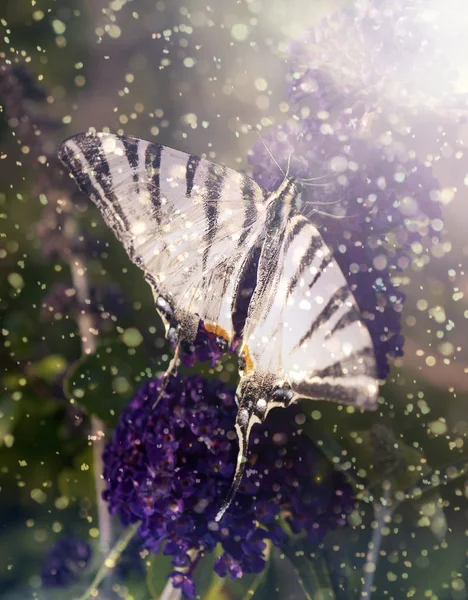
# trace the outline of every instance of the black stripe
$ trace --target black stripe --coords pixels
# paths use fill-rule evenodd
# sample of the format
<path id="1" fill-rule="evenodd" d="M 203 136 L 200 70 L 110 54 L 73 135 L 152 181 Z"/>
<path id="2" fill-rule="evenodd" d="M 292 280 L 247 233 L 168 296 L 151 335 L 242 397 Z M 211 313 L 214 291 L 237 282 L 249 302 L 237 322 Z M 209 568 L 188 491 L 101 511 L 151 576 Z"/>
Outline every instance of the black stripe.
<path id="1" fill-rule="evenodd" d="M 337 290 L 307 331 L 296 346 L 296 348 L 300 347 L 306 340 L 311 338 L 316 331 L 325 324 L 342 305 L 350 295 L 350 290 L 347 284 Z"/>
<path id="2" fill-rule="evenodd" d="M 133 171 L 133 180 L 136 185 L 136 193 L 139 194 L 139 176 L 138 172 L 139 162 L 139 153 L 138 155 L 139 140 L 130 138 L 122 137 L 122 141 L 125 148 L 125 153 L 129 164 Z"/>
<path id="3" fill-rule="evenodd" d="M 342 316 L 337 322 L 332 329 L 327 337 L 330 337 L 338 331 L 343 329 L 355 322 L 361 320 L 361 316 L 360 316 L 359 312 L 355 306 L 352 306 L 349 311 Z"/>
<path id="4" fill-rule="evenodd" d="M 126 214 L 125 214 L 115 193 L 110 167 L 101 140 L 98 136 L 93 136 L 93 143 L 88 136 L 88 143 L 84 144 L 81 148 L 85 158 L 91 167 L 94 175 L 97 181 L 103 190 L 105 199 L 112 202 L 112 209 L 121 219 L 128 231 L 130 224 Z M 113 157 L 118 160 L 114 154 Z"/>
<path id="5" fill-rule="evenodd" d="M 288 233 L 285 241 L 284 250 L 287 251 L 287 250 L 295 238 L 309 222 L 305 217 L 299 217 L 294 224 L 292 228 Z"/>
<path id="6" fill-rule="evenodd" d="M 255 244 L 250 248 L 245 256 L 245 259 L 238 276 L 233 294 L 233 299 L 231 308 L 232 320 L 236 332 L 240 337 L 243 331 L 249 307 L 254 290 L 257 284 L 258 269 L 258 265 L 261 252 L 261 246 L 263 242 L 263 232 L 261 232 Z"/>
<path id="7" fill-rule="evenodd" d="M 332 263 L 332 259 L 330 255 L 327 255 L 322 261 L 318 269 L 318 270 L 309 286 L 309 289 L 312 289 L 313 287 L 317 282 L 320 277 L 324 272 L 327 267 Z"/>
<path id="8" fill-rule="evenodd" d="M 160 224 L 161 218 L 160 189 L 160 174 L 161 158 L 163 147 L 158 144 L 149 144 L 146 150 L 145 157 L 145 166 L 148 177 L 148 188 L 154 209 L 154 216 L 158 225 Z"/>
<path id="9" fill-rule="evenodd" d="M 254 201 L 254 192 L 253 181 L 248 177 L 244 176 L 242 184 L 242 197 L 244 204 L 244 215 L 243 230 L 238 242 L 238 247 L 240 247 L 245 241 L 249 233 L 249 229 L 257 219 L 258 211 Z"/>
<path id="10" fill-rule="evenodd" d="M 206 226 L 204 238 L 205 247 L 203 251 L 203 269 L 206 269 L 209 254 L 213 243 L 216 237 L 218 229 L 218 224 L 219 202 L 225 177 L 226 168 L 210 163 L 208 169 L 208 174 L 205 183 L 204 208 L 205 212 Z"/>
<path id="11" fill-rule="evenodd" d="M 375 376 L 375 360 L 374 353 L 372 348 L 365 348 L 350 356 L 318 371 L 313 371 L 313 376 L 323 379 L 327 377 L 331 377 L 335 378 L 346 377 L 361 375 Z"/>
<path id="12" fill-rule="evenodd" d="M 338 383 L 330 383 L 321 381 L 311 382 L 305 380 L 294 384 L 292 389 L 297 393 L 311 398 L 331 400 L 346 404 L 361 406 L 372 405 L 375 398 L 374 394 L 369 394 L 361 385 L 345 386 Z"/>
<path id="13" fill-rule="evenodd" d="M 194 183 L 195 175 L 197 169 L 201 160 L 200 158 L 194 155 L 190 155 L 187 162 L 186 171 L 186 197 L 190 197 L 191 195 Z"/>
<path id="14" fill-rule="evenodd" d="M 154 276 L 152 276 L 149 272 L 145 272 L 145 278 L 148 282 L 150 286 L 154 288 L 154 289 L 158 296 L 159 294 L 159 287 L 157 282 Z"/>
<path id="15" fill-rule="evenodd" d="M 59 157 L 61 161 L 72 174 L 82 192 L 93 199 L 99 200 L 100 196 L 97 190 L 93 185 L 89 176 L 83 169 L 83 164 L 78 159 L 75 152 L 67 145 L 63 145 L 59 151 Z"/>
<path id="16" fill-rule="evenodd" d="M 322 239 L 318 236 L 314 236 L 311 240 L 311 242 L 301 260 L 296 273 L 289 283 L 288 295 L 292 294 L 300 279 L 306 270 L 311 264 L 317 252 L 323 245 Z M 323 270 L 330 261 L 330 254 L 323 259 L 318 271 L 316 274 L 312 283 L 309 287 L 311 287 L 320 276 Z"/>
<path id="17" fill-rule="evenodd" d="M 135 170 L 138 168 L 139 162 L 138 150 L 139 140 L 130 138 L 122 137 L 121 139 L 125 148 L 126 157 L 131 167 Z"/>
<path id="18" fill-rule="evenodd" d="M 82 160 L 79 159 L 75 151 L 67 145 L 62 145 L 59 151 L 59 158 L 70 171 L 74 177 L 80 189 L 94 201 L 98 207 L 102 209 L 107 219 L 112 221 L 111 225 L 118 237 L 125 230 L 121 221 L 113 217 L 115 209 L 111 206 L 106 197 L 102 197 L 100 193 L 93 184 L 91 179 L 86 171 L 84 170 L 85 166 Z M 82 152 L 82 147 L 81 140 L 73 140 Z M 90 163 L 89 167 L 94 171 L 93 165 Z"/>

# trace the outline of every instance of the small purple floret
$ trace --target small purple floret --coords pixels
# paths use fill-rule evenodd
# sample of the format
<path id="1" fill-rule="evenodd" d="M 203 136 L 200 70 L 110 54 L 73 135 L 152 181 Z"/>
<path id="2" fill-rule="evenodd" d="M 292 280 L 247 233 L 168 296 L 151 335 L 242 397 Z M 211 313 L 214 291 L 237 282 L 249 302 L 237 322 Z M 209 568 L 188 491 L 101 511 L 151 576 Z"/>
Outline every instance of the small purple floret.
<path id="1" fill-rule="evenodd" d="M 49 551 L 44 560 L 41 570 L 41 579 L 43 587 L 64 587 L 68 586 L 78 579 L 85 570 L 89 563 L 92 555 L 91 548 L 84 540 L 78 538 L 64 537 L 55 544 Z"/>
<path id="2" fill-rule="evenodd" d="M 218 524 L 214 518 L 230 488 L 238 449 L 234 426 L 237 409 L 234 400 L 234 390 L 219 382 L 205 380 L 197 375 L 183 379 L 172 378 L 155 411 L 152 406 L 159 393 L 160 379 L 149 381 L 141 388 L 121 415 L 119 423 L 103 455 L 107 488 L 104 494 L 112 514 L 117 514 L 125 525 L 142 520 L 139 532 L 145 547 L 156 554 L 161 550 L 171 558 L 175 569 L 171 575 L 173 583 L 189 599 L 195 595 L 192 573 L 201 556 L 214 550 L 219 543 L 224 550 L 213 567 L 218 574 L 237 578 L 246 573 L 259 573 L 265 566 L 264 551 L 269 540 L 278 545 L 285 536 L 276 517 L 281 514 L 292 530 L 305 532 L 311 541 L 319 542 L 328 529 L 343 525 L 354 504 L 350 488 L 339 474 L 329 473 L 318 482 L 313 477 L 323 470 L 324 458 L 297 426 L 294 419 L 298 409 L 273 410 L 265 425 L 253 427 L 246 474 L 234 502 Z"/>

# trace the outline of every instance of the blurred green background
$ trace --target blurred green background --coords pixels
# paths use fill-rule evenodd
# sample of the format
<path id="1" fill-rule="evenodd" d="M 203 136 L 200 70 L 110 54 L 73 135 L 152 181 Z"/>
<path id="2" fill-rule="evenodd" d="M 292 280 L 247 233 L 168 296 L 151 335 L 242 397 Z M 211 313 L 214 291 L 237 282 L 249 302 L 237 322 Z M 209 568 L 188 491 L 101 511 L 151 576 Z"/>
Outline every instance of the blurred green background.
<path id="1" fill-rule="evenodd" d="M 21 65 L 46 94 L 43 103 L 27 97 L 22 108 L 13 96 L 0 99 L 3 110 L 0 122 L 0 366 L 0 598 L 74 597 L 73 592 L 59 591 L 56 597 L 41 590 L 38 572 L 47 549 L 64 534 L 81 536 L 97 547 L 98 531 L 89 418 L 85 410 L 63 393 L 63 381 L 88 380 L 86 400 L 107 419 L 110 406 L 116 415 L 141 380 L 163 370 L 170 355 L 149 289 L 96 213 L 58 173 L 60 165 L 53 159 L 56 146 L 69 135 L 95 127 L 151 139 L 216 160 L 231 167 L 248 170 L 247 153 L 257 139 L 251 129 L 260 126 L 264 129 L 294 116 L 286 98 L 287 41 L 346 3 L 255 0 L 249 2 L 181 0 L 113 0 L 4 0 L 0 6 L 1 33 L 0 62 Z M 406 444 L 409 474 L 405 486 L 428 472 L 428 483 L 440 466 L 463 463 L 468 425 L 468 310 L 466 162 L 455 159 L 451 138 L 463 143 L 467 127 L 448 118 L 439 136 L 431 135 L 423 106 L 416 119 L 414 144 L 422 161 L 430 154 L 440 155 L 435 170 L 441 184 L 445 227 L 443 243 L 415 252 L 413 263 L 400 280 L 408 297 L 403 320 L 407 339 L 405 357 L 394 362 L 390 378 L 381 390 L 386 403 L 377 413 L 361 415 L 319 402 L 304 412 L 319 411 L 322 418 L 314 422 L 316 438 L 324 431 L 355 460 L 356 470 L 369 474 L 372 460 L 368 431 L 376 423 L 386 425 L 400 443 Z M 377 571 L 375 598 L 422 598 L 463 600 L 468 597 L 468 484 L 462 476 L 418 502 L 403 503 L 386 531 Z M 41 237 L 38 225 L 51 218 L 45 211 L 58 202 L 66 215 L 71 198 L 77 202 L 73 213 L 81 233 L 97 245 L 86 265 L 91 285 L 118 284 L 126 309 L 100 310 L 98 346 L 114 348 L 111 363 L 117 370 L 99 371 L 106 354 L 102 350 L 98 364 L 75 365 L 82 353 L 74 311 L 58 309 L 49 295 L 60 284 L 72 288 L 69 262 L 55 253 L 44 256 L 44 245 L 54 243 L 49 233 Z M 276 553 L 257 598 L 304 598 L 293 571 Z M 373 512 L 364 502 L 340 542 L 357 551 L 356 569 L 362 568 Z M 120 597 L 156 598 L 140 576 L 119 588 Z M 210 598 L 243 598 L 252 580 L 212 591 Z M 152 559 L 149 579 L 157 594 L 168 568 L 166 560 Z M 13 112 L 24 108 L 41 132 L 23 135 Z M 228 358 L 212 374 L 235 383 L 234 361 Z M 444 153 L 440 137 L 447 139 Z"/>

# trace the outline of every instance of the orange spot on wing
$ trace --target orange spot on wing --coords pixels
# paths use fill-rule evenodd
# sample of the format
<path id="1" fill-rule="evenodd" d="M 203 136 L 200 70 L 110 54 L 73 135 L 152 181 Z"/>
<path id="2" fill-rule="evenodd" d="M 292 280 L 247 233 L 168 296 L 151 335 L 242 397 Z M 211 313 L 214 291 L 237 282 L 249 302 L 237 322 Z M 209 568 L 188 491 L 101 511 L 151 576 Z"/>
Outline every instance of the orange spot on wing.
<path id="1" fill-rule="evenodd" d="M 242 350 L 245 363 L 245 366 L 244 373 L 248 373 L 254 369 L 254 365 L 247 343 L 243 348 Z"/>
<path id="2" fill-rule="evenodd" d="M 224 339 L 228 342 L 230 342 L 230 337 L 227 331 L 223 328 L 217 324 L 204 322 L 204 327 L 207 332 L 215 334 L 215 335 Z"/>

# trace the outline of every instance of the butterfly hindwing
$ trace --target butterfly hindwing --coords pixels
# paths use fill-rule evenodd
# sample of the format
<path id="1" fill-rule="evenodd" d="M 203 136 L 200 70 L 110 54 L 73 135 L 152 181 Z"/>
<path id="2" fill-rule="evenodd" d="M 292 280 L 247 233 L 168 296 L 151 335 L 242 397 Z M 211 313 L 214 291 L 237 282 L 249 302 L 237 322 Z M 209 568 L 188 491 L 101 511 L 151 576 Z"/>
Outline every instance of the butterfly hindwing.
<path id="1" fill-rule="evenodd" d="M 236 469 L 231 489 L 216 518 L 220 520 L 232 501 L 240 484 L 247 459 L 248 442 L 252 426 L 264 420 L 270 409 L 277 407 L 286 407 L 299 397 L 337 401 L 365 408 L 375 408 L 378 389 L 373 348 L 369 332 L 363 324 L 354 298 L 343 274 L 315 226 L 302 215 L 289 215 L 295 188 L 284 181 L 282 187 L 269 199 L 266 221 L 268 231 L 262 246 L 257 275 L 257 284 L 249 305 L 240 352 L 242 377 L 237 392 L 239 408 L 236 425 L 240 448 Z"/>
<path id="2" fill-rule="evenodd" d="M 363 321 L 348 283 L 329 249 L 315 226 L 303 216 L 297 215 L 288 219 L 283 231 L 276 232 L 265 242 L 259 264 L 257 286 L 250 305 L 241 352 L 248 363 L 247 369 L 258 374 L 271 385 L 271 379 L 275 376 L 277 386 L 288 385 L 295 397 L 332 400 L 365 408 L 375 408 L 378 388 L 374 352 L 370 335 Z"/>
<path id="3" fill-rule="evenodd" d="M 303 230 L 303 235 L 295 240 L 285 252 L 283 278 L 288 283 L 282 323 L 282 364 L 286 378 L 292 389 L 298 396 L 314 399 L 326 399 L 363 408 L 375 408 L 378 390 L 374 352 L 371 337 L 363 321 L 351 290 L 340 268 L 314 225 L 309 222 Z"/>
<path id="4" fill-rule="evenodd" d="M 157 307 L 167 325 L 179 323 L 186 340 L 193 339 L 201 318 L 207 328 L 231 343 L 233 337 L 232 308 L 241 274 L 252 248 L 263 234 L 264 190 L 246 175 L 174 149 L 135 138 L 117 136 L 103 133 L 74 136 L 62 144 L 59 153 L 61 160 L 73 175 L 80 187 L 97 205 L 107 223 L 124 246 L 131 259 L 142 269 L 153 288 Z"/>

